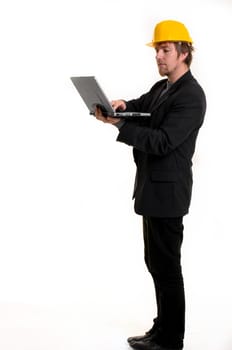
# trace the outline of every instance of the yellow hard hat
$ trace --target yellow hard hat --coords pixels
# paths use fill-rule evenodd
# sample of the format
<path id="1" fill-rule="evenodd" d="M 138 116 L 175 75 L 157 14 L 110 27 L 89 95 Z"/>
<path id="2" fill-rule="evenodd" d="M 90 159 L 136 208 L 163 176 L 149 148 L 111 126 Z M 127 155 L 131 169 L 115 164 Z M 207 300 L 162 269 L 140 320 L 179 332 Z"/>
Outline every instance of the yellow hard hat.
<path id="1" fill-rule="evenodd" d="M 180 22 L 172 20 L 166 20 L 159 23 L 155 26 L 154 31 L 152 42 L 148 43 L 147 45 L 151 47 L 155 47 L 157 43 L 162 42 L 186 42 L 191 43 L 193 42 L 191 37 L 190 36 L 188 31 L 184 24 Z"/>

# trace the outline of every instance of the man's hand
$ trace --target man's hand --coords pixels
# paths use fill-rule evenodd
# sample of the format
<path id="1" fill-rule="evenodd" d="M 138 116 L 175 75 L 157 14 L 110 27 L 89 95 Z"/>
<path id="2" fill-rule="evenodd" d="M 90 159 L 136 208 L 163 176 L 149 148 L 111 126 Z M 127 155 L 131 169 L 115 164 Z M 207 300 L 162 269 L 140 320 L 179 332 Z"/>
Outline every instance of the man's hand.
<path id="1" fill-rule="evenodd" d="M 126 108 L 126 103 L 122 100 L 114 100 L 110 102 L 112 103 L 111 104 L 114 110 L 116 111 L 118 108 L 120 111 L 124 111 Z"/>
<path id="2" fill-rule="evenodd" d="M 105 123 L 111 124 L 115 124 L 119 122 L 121 120 L 120 118 L 116 118 L 105 116 L 103 115 L 101 110 L 100 108 L 96 108 L 95 112 L 95 116 L 97 120 L 99 120 Z"/>
<path id="3" fill-rule="evenodd" d="M 105 116 L 104 117 L 100 108 L 96 108 L 95 113 L 95 118 L 105 123 L 111 124 L 115 124 L 119 122 L 120 122 L 121 119 L 120 118 L 116 118 Z M 123 110 L 122 111 L 126 109 L 126 105 L 124 101 L 122 100 L 114 100 L 116 101 L 112 101 L 111 104 L 114 110 L 121 109 L 119 110 Z"/>

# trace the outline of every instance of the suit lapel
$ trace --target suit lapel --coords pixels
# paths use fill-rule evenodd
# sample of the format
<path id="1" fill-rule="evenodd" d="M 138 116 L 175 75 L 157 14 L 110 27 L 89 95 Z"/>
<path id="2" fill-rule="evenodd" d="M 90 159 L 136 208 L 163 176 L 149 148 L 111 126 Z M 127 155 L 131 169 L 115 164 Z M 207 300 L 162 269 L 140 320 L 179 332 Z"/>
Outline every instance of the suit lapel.
<path id="1" fill-rule="evenodd" d="M 161 94 L 164 89 L 165 89 L 166 85 L 166 81 L 163 81 L 161 85 L 155 92 L 152 98 L 151 105 L 150 103 L 149 109 L 151 112 L 152 113 L 157 107 L 160 103 L 160 100 L 162 103 L 163 97 L 167 94 L 164 94 L 164 95 L 160 97 Z"/>
<path id="2" fill-rule="evenodd" d="M 153 109 L 157 109 L 160 105 L 166 101 L 169 96 L 170 92 L 169 94 L 169 90 L 168 90 L 159 98 L 158 98 L 154 107 L 156 107 Z"/>
<path id="3" fill-rule="evenodd" d="M 176 82 L 160 97 L 159 97 L 163 90 L 164 89 L 165 89 L 167 82 L 167 80 L 164 80 L 163 83 L 158 90 L 156 96 L 155 96 L 151 105 L 151 111 L 153 112 L 162 104 L 166 101 L 171 94 L 175 92 L 178 87 L 186 81 L 193 78 L 192 77 L 191 71 L 189 71 L 186 73 Z"/>

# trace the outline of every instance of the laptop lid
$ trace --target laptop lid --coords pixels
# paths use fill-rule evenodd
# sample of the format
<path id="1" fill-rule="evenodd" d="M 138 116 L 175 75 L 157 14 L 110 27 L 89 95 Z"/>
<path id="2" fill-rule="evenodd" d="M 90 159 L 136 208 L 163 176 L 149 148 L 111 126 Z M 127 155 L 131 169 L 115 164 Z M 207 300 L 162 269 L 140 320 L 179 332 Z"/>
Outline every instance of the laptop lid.
<path id="1" fill-rule="evenodd" d="M 77 77 L 71 77 L 72 82 L 82 98 L 89 110 L 90 114 L 94 114 L 97 106 L 101 108 L 103 115 L 114 117 L 126 118 L 143 117 L 150 117 L 151 113 L 137 112 L 124 112 L 114 111 L 108 99 L 94 76 L 81 76 Z"/>

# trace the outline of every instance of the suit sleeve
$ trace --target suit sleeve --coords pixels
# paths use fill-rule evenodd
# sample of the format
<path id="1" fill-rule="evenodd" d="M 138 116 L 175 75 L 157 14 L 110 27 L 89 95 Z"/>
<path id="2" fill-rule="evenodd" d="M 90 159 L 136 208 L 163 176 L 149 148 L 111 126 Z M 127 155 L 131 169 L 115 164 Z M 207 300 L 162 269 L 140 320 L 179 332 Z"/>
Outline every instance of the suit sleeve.
<path id="1" fill-rule="evenodd" d="M 169 110 L 164 117 L 164 120 L 158 128 L 154 129 L 147 127 L 137 125 L 134 123 L 126 123 L 120 130 L 117 141 L 125 143 L 143 152 L 160 156 L 164 156 L 170 153 L 180 145 L 195 131 L 199 129 L 203 121 L 206 106 L 205 97 L 202 91 L 197 91 L 189 93 L 186 90 L 184 94 L 180 94 L 175 100 Z"/>
<path id="2" fill-rule="evenodd" d="M 141 111 L 142 111 L 143 101 L 145 97 L 145 95 L 143 95 L 137 99 L 134 99 L 129 101 L 125 101 L 126 103 L 126 111 L 134 112 Z"/>

